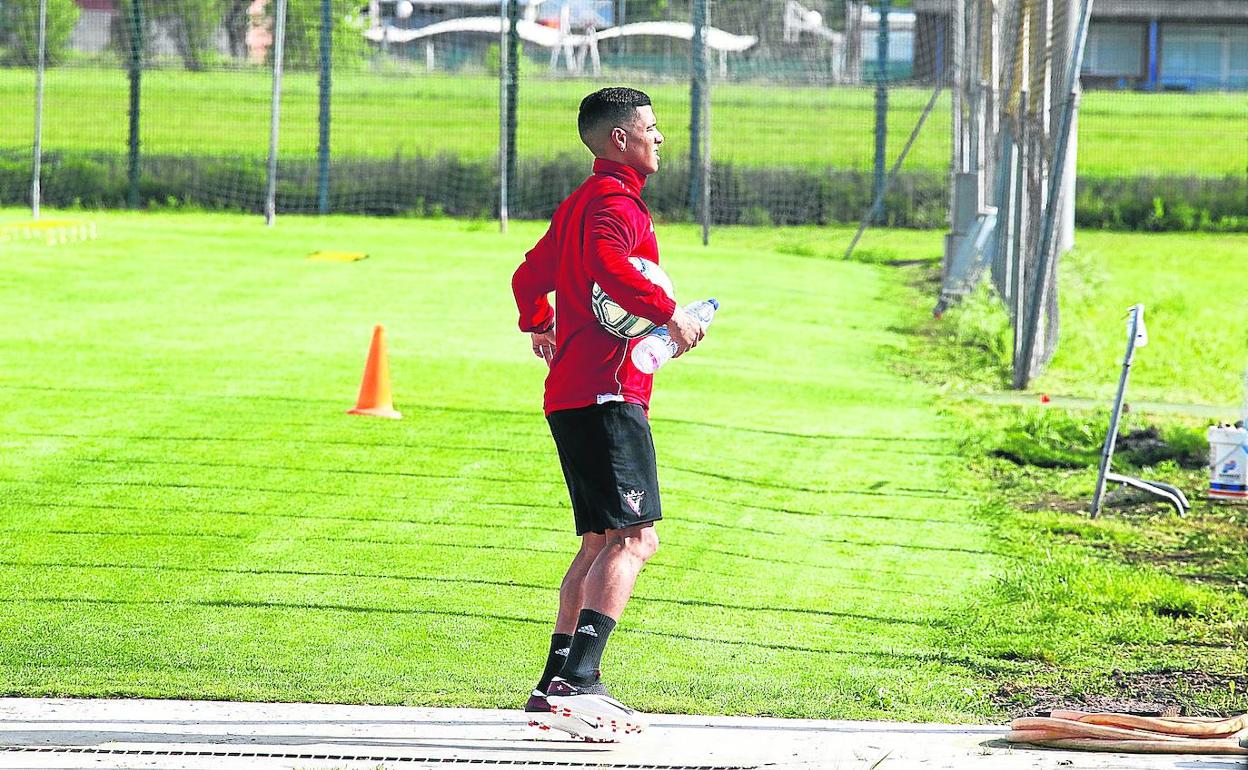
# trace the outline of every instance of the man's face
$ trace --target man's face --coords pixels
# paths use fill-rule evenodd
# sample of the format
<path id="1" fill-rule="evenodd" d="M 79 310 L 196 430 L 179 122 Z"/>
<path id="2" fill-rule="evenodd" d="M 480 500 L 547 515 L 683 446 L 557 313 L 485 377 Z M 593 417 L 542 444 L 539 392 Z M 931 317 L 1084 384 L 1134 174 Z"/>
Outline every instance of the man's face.
<path id="1" fill-rule="evenodd" d="M 646 105 L 636 108 L 636 116 L 630 125 L 621 126 L 613 130 L 613 139 L 622 151 L 621 161 L 644 175 L 654 174 L 659 168 L 659 147 L 665 139 L 657 127 L 657 122 L 652 106 Z"/>

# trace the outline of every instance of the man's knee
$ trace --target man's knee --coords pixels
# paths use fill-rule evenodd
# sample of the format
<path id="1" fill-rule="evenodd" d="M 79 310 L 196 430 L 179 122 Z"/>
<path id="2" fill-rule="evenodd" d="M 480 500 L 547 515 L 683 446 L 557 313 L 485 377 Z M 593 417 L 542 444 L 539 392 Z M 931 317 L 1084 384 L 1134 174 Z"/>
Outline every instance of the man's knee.
<path id="1" fill-rule="evenodd" d="M 582 536 L 581 548 L 577 555 L 577 559 L 586 559 L 591 562 L 595 559 L 608 542 L 607 536 L 602 533 L 589 532 Z"/>
<path id="2" fill-rule="evenodd" d="M 609 533 L 611 541 L 624 549 L 631 555 L 643 561 L 649 560 L 657 551 L 659 544 L 658 534 L 654 526 L 650 524 L 645 524 L 618 530 L 614 530 Z"/>
<path id="3" fill-rule="evenodd" d="M 582 538 L 581 546 L 570 567 L 564 581 L 566 586 L 569 579 L 579 582 L 589 570 L 608 542 L 607 535 L 598 533 L 586 533 Z"/>

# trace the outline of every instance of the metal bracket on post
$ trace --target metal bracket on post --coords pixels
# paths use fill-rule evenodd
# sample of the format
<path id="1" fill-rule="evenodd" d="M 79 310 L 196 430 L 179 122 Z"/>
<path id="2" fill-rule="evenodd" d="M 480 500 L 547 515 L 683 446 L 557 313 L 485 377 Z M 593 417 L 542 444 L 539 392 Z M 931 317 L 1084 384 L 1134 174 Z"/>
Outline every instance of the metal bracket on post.
<path id="1" fill-rule="evenodd" d="M 1129 374 L 1136 348 L 1145 346 L 1148 341 L 1147 331 L 1144 321 L 1144 305 L 1138 304 L 1128 309 L 1128 340 L 1117 392 L 1111 415 L 1109 428 L 1102 450 L 1097 482 L 1091 509 L 1091 517 L 1096 518 L 1099 514 L 1103 501 L 1107 481 L 1128 485 L 1162 498 L 1173 506 L 1180 516 L 1190 510 L 1190 505 L 1182 491 L 1171 485 L 1158 482 L 1150 482 L 1114 473 L 1110 470 L 1114 453 Z"/>

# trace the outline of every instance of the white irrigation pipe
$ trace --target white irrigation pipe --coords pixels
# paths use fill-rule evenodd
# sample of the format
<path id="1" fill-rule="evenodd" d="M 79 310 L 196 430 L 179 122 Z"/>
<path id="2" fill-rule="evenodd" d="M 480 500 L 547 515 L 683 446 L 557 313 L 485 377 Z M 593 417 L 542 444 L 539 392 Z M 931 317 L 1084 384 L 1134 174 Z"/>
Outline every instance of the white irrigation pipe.
<path id="1" fill-rule="evenodd" d="M 265 225 L 272 226 L 275 220 L 276 206 L 275 200 L 276 194 L 277 161 L 280 117 L 280 110 L 287 0 L 278 0 L 274 36 L 274 52 L 271 109 L 271 121 L 265 206 Z"/>

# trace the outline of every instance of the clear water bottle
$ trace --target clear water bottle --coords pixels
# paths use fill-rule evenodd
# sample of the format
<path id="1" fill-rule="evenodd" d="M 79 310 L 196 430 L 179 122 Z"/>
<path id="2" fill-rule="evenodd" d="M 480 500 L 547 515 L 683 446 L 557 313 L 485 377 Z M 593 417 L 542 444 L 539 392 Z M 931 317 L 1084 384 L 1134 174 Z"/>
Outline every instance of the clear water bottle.
<path id="1" fill-rule="evenodd" d="M 665 326 L 658 328 L 643 338 L 633 349 L 631 356 L 634 365 L 641 373 L 652 374 L 675 355 L 677 348 Z M 710 324 L 719 305 L 718 301 L 714 298 L 694 303 L 683 308 L 684 312 L 699 320 L 704 327 Z"/>

